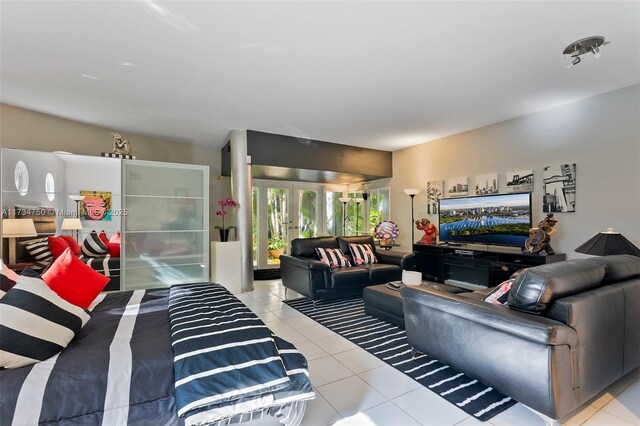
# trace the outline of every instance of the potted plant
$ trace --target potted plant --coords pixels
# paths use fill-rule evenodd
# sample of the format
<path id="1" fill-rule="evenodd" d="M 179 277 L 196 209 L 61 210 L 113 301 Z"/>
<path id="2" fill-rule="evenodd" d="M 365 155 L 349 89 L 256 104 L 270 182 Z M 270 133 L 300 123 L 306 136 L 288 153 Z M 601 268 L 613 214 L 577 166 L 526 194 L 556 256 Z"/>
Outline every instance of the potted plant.
<path id="1" fill-rule="evenodd" d="M 267 247 L 269 255 L 274 259 L 277 259 L 284 253 L 286 244 L 285 243 L 281 236 L 268 239 L 268 245 Z"/>
<path id="2" fill-rule="evenodd" d="M 236 227 L 232 225 L 225 227 L 225 216 L 231 212 L 227 210 L 226 211 L 225 207 L 234 208 L 238 208 L 238 203 L 231 198 L 218 200 L 218 204 L 221 206 L 221 210 L 216 210 L 216 216 L 221 216 L 222 220 L 222 226 L 215 226 L 215 229 L 219 230 L 220 237 L 220 241 L 224 242 L 228 241 L 229 237 L 229 231 Z"/>

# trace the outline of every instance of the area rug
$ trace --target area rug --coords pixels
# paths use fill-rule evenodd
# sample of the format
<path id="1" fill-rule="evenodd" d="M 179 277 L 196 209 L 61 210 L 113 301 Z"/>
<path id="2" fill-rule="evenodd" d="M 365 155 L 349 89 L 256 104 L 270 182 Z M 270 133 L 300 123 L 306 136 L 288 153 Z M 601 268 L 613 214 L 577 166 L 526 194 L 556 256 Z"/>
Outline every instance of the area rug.
<path id="1" fill-rule="evenodd" d="M 417 354 L 414 359 L 404 330 L 364 313 L 364 304 L 361 297 L 344 299 L 317 301 L 315 308 L 309 298 L 303 298 L 285 301 L 288 305 L 324 326 L 346 338 L 380 359 L 413 379 L 480 421 L 486 421 L 515 404 L 516 401 L 485 385 L 424 354 Z"/>

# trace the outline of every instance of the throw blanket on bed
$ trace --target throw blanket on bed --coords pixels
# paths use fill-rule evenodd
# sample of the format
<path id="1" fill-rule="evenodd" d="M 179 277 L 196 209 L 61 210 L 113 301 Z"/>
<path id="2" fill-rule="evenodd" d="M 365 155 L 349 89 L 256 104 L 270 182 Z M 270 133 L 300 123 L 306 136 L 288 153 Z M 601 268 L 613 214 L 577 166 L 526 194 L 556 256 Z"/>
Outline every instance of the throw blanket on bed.
<path id="1" fill-rule="evenodd" d="M 177 411 L 179 416 L 185 418 L 187 424 L 204 424 L 234 417 L 239 413 L 261 409 L 313 398 L 314 394 L 309 380 L 306 360 L 291 344 L 274 336 L 259 318 L 223 287 L 217 284 L 204 283 L 175 286 L 170 289 L 169 314 L 171 325 L 171 339 L 174 356 L 174 369 Z M 301 420 L 299 411 L 279 415 L 281 422 L 294 425 Z"/>

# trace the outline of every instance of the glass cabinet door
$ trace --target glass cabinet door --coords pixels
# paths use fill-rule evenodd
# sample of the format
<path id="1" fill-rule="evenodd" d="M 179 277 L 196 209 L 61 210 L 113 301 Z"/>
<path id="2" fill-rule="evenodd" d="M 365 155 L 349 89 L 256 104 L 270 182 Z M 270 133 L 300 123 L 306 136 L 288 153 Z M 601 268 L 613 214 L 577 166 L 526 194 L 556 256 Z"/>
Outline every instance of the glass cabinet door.
<path id="1" fill-rule="evenodd" d="M 182 164 L 129 160 L 124 160 L 123 165 L 123 221 L 122 252 L 123 267 L 122 276 L 125 290 L 144 288 L 164 287 L 177 284 L 208 281 L 209 232 L 208 167 Z"/>

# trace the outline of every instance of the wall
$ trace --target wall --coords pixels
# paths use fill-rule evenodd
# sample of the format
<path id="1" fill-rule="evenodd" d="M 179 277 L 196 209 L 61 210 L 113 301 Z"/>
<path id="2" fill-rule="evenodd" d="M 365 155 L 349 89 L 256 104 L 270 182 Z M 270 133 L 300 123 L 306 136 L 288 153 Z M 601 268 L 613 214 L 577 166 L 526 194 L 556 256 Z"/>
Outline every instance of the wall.
<path id="1" fill-rule="evenodd" d="M 65 151 L 84 155 L 99 156 L 101 152 L 111 152 L 113 139 L 110 133 L 116 130 L 131 142 L 133 154 L 139 159 L 145 160 L 206 165 L 210 166 L 210 220 L 211 230 L 219 221 L 215 214 L 217 200 L 230 196 L 230 178 L 220 178 L 220 149 L 200 146 L 121 132 L 117 129 L 109 129 L 65 119 L 0 103 L 0 147 L 49 152 L 56 151 Z M 217 232 L 210 232 L 211 239 L 217 239 Z"/>
<path id="2" fill-rule="evenodd" d="M 394 177 L 390 179 L 391 191 L 391 218 L 401 227 L 400 248 L 407 251 L 410 246 L 410 197 L 403 193 L 403 188 L 414 187 L 426 189 L 426 181 L 469 176 L 469 188 L 475 188 L 475 175 L 498 171 L 500 193 L 505 192 L 506 171 L 530 168 L 534 168 L 535 188 L 533 194 L 533 223 L 540 221 L 545 215 L 542 211 L 543 182 L 542 175 L 543 166 L 566 163 L 577 163 L 576 213 L 556 213 L 558 233 L 552 238 L 552 245 L 556 251 L 565 253 L 571 258 L 584 257 L 573 250 L 598 232 L 611 226 L 640 247 L 640 84 L 551 109 L 469 131 L 395 152 L 393 156 Z M 415 197 L 415 218 L 426 217 L 426 196 L 424 192 Z M 416 241 L 423 233 L 416 230 Z"/>

